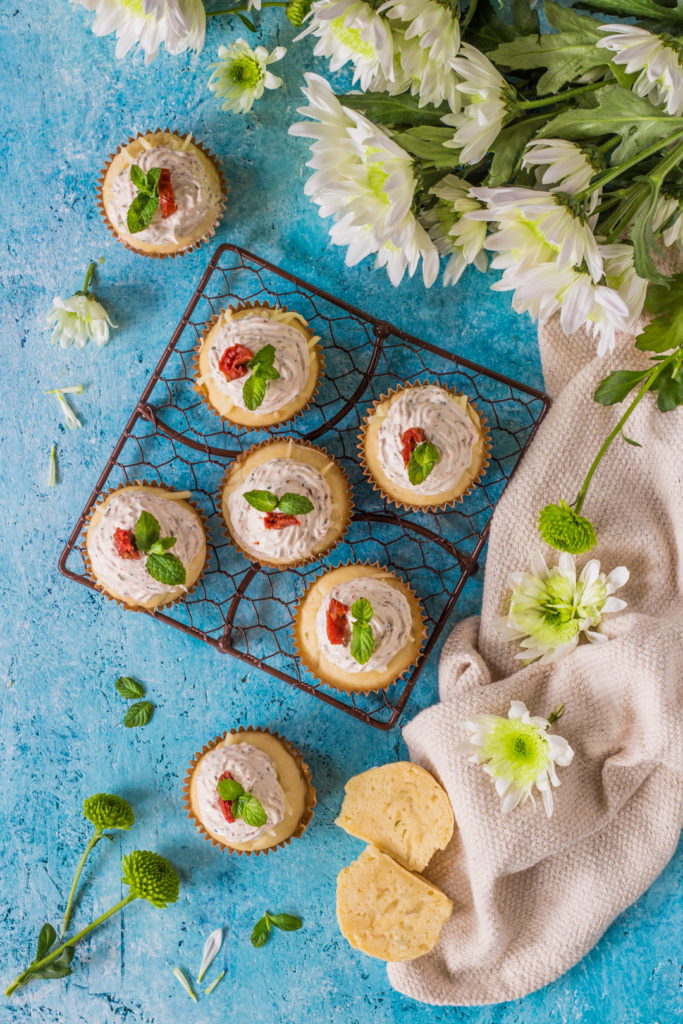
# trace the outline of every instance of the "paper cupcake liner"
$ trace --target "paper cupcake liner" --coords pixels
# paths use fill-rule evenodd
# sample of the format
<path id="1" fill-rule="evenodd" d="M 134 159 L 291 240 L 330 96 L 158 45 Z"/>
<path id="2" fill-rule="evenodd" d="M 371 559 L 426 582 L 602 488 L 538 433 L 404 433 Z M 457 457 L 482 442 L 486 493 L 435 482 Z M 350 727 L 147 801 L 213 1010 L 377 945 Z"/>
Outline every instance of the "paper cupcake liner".
<path id="1" fill-rule="evenodd" d="M 377 562 L 349 560 L 331 568 L 325 568 L 312 580 L 299 600 L 294 615 L 294 626 L 292 634 L 297 656 L 314 677 L 331 689 L 348 694 L 378 693 L 388 689 L 400 681 L 405 675 L 416 667 L 419 661 L 427 634 L 426 619 L 423 604 L 413 589 L 393 570 L 381 565 Z M 326 678 L 318 666 L 313 665 L 308 659 L 308 653 L 299 634 L 299 616 L 304 601 L 312 589 L 322 578 L 339 568 L 344 568 L 349 566 L 363 566 L 377 569 L 391 576 L 401 584 L 401 589 L 407 591 L 412 597 L 420 611 L 421 619 L 421 632 L 415 657 L 407 667 L 397 676 L 373 688 L 359 689 L 340 685 L 337 681 Z"/>
<path id="2" fill-rule="evenodd" d="M 199 516 L 204 533 L 206 552 L 204 563 L 194 583 L 185 592 L 170 600 L 150 607 L 140 604 L 133 604 L 115 597 L 99 582 L 92 566 L 87 549 L 87 534 L 92 518 L 98 507 L 116 492 L 136 486 L 156 488 L 165 491 L 180 493 L 174 486 L 156 482 L 156 481 L 137 480 L 120 484 L 104 493 L 100 497 L 90 509 L 85 520 L 80 539 L 81 551 L 84 562 L 85 572 L 95 584 L 97 590 L 111 601 L 130 611 L 153 613 L 158 610 L 166 609 L 184 600 L 195 591 L 204 576 L 210 556 L 208 522 L 205 514 L 193 499 L 183 499 Z"/>
<path id="3" fill-rule="evenodd" d="M 193 757 L 185 777 L 183 788 L 183 805 L 188 817 L 206 841 L 232 854 L 250 856 L 267 855 L 271 852 L 290 844 L 292 839 L 299 838 L 303 835 L 312 819 L 317 800 L 316 791 L 312 783 L 312 772 L 299 752 L 288 740 L 277 733 L 260 727 L 254 728 L 241 726 L 237 729 L 231 729 L 216 737 L 204 746 Z M 249 850 L 236 849 L 212 836 L 204 827 L 193 811 L 190 796 L 191 781 L 195 768 L 202 757 L 224 740 L 227 735 L 237 735 L 248 732 L 259 733 L 269 735 L 278 740 L 294 759 L 306 784 L 307 794 L 306 806 L 297 826 L 291 835 L 272 846 L 263 849 Z"/>
<path id="4" fill-rule="evenodd" d="M 241 453 L 228 466 L 221 480 L 218 492 L 218 506 L 224 525 L 223 532 L 235 549 L 252 562 L 265 567 L 286 570 L 294 569 L 320 561 L 330 553 L 343 539 L 350 525 L 354 509 L 353 492 L 347 475 L 338 461 L 323 448 L 306 441 L 290 437 L 277 437 L 260 442 Z M 264 558 L 259 558 L 244 548 L 233 535 L 223 513 L 223 492 L 232 474 L 238 466 L 259 450 L 265 447 L 290 442 L 297 446 L 318 452 L 334 463 L 344 482 L 348 504 L 346 517 L 337 536 L 328 546 L 312 555 L 286 563 L 277 562 Z"/>
<path id="5" fill-rule="evenodd" d="M 216 156 L 206 147 L 192 136 L 191 145 L 200 150 L 210 161 L 216 170 L 221 192 L 218 203 L 215 220 L 210 228 L 189 245 L 171 252 L 150 252 L 139 248 L 127 241 L 119 234 L 107 215 L 103 198 L 103 187 L 106 175 L 112 162 L 117 155 L 138 139 L 162 132 L 174 136 L 183 141 L 187 138 L 189 133 L 182 135 L 176 130 L 158 128 L 153 131 L 139 132 L 122 144 L 110 155 L 97 180 L 97 205 L 106 227 L 121 244 L 131 251 L 146 257 L 162 259 L 168 257 L 173 258 L 184 255 L 197 249 L 214 235 L 222 219 L 227 202 L 227 181 Z"/>
<path id="6" fill-rule="evenodd" d="M 478 486 L 490 462 L 491 444 L 490 433 L 485 419 L 477 406 L 465 393 L 425 380 L 424 382 L 416 381 L 391 389 L 375 401 L 368 409 L 363 421 L 358 443 L 359 461 L 366 478 L 385 500 L 400 508 L 414 512 L 427 512 L 444 511 L 457 505 Z M 474 410 L 479 421 L 480 434 L 483 442 L 483 448 L 480 465 L 473 479 L 466 489 L 451 499 L 438 504 L 426 504 L 408 503 L 387 492 L 376 479 L 367 461 L 365 451 L 365 437 L 369 422 L 379 406 L 400 392 L 413 388 L 418 388 L 425 386 L 435 386 L 455 397 L 465 397 L 470 408 Z"/>
<path id="7" fill-rule="evenodd" d="M 281 427 L 291 423 L 312 405 L 319 390 L 325 367 L 324 353 L 320 340 L 314 346 L 318 362 L 318 371 L 316 383 L 311 394 L 305 403 L 286 418 L 266 425 L 238 423 L 222 413 L 211 403 L 207 387 L 197 381 L 200 376 L 199 358 L 202 347 L 207 336 L 226 310 L 222 309 L 218 314 L 214 314 L 202 335 L 196 348 L 192 365 L 194 381 L 194 390 L 201 396 L 209 410 L 224 423 L 234 428 L 246 431 L 254 430 L 259 431 L 267 430 L 276 426 Z M 232 313 L 248 309 L 256 310 L 261 308 L 276 309 L 287 312 L 288 306 L 274 306 L 267 302 L 253 302 L 248 300 L 227 307 Z M 305 327 L 301 325 L 302 333 L 306 334 L 309 340 L 316 335 L 306 323 Z"/>

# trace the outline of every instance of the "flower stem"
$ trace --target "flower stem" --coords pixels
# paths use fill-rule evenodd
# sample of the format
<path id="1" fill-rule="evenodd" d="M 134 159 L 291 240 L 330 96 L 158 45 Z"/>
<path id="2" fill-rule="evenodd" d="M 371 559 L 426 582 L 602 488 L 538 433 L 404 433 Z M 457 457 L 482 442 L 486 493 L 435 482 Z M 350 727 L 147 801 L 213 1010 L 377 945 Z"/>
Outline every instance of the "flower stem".
<path id="1" fill-rule="evenodd" d="M 533 100 L 518 100 L 518 106 L 523 109 L 531 109 L 550 105 L 561 102 L 568 98 L 604 87 L 605 83 L 601 81 L 585 85 L 550 96 L 540 98 Z"/>
<path id="2" fill-rule="evenodd" d="M 86 861 L 91 851 L 103 836 L 103 830 L 97 829 L 91 837 L 79 861 L 70 891 L 60 932 L 60 940 L 66 933 L 71 913 L 73 901 L 80 876 Z"/>
<path id="3" fill-rule="evenodd" d="M 82 294 L 87 294 L 91 285 L 96 264 L 95 261 L 91 261 L 88 266 L 85 277 L 82 290 Z"/>
<path id="4" fill-rule="evenodd" d="M 206 16 L 209 17 L 239 13 L 246 13 L 249 9 L 248 4 L 243 4 L 233 7 L 220 9 L 206 12 Z M 263 0 L 260 8 L 271 7 L 287 7 L 287 0 Z"/>
<path id="5" fill-rule="evenodd" d="M 16 989 L 27 982 L 35 971 L 45 966 L 57 958 L 62 951 L 68 946 L 74 946 L 100 925 L 138 897 L 130 892 L 129 895 L 97 918 L 71 938 L 50 952 L 40 960 L 34 962 L 23 972 L 15 978 L 5 991 L 5 995 L 9 997 Z"/>
<path id="6" fill-rule="evenodd" d="M 557 721 L 562 717 L 565 712 L 565 706 L 566 705 L 562 704 L 552 712 L 548 717 L 548 721 L 550 725 L 554 724 Z"/>
<path id="7" fill-rule="evenodd" d="M 575 197 L 580 201 L 586 198 L 598 188 L 609 182 L 644 159 L 658 152 L 667 146 L 683 138 L 683 127 L 676 132 L 641 151 L 629 160 L 611 168 Z M 669 169 L 677 163 L 680 158 L 680 151 L 683 147 L 679 146 L 674 149 L 661 164 L 666 167 L 663 173 L 660 167 L 656 168 L 657 177 L 663 176 Z M 654 176 L 654 170 L 650 176 Z"/>

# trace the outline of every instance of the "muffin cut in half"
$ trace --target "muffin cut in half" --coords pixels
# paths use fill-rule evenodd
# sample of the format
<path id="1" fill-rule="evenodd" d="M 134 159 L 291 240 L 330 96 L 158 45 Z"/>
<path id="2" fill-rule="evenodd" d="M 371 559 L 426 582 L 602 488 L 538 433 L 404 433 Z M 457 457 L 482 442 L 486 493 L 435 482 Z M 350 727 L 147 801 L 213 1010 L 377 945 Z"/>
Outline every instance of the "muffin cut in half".
<path id="1" fill-rule="evenodd" d="M 299 602 L 295 616 L 294 638 L 299 658 L 317 678 L 336 689 L 357 692 L 383 689 L 393 683 L 417 661 L 426 632 L 421 604 L 408 585 L 388 569 L 370 563 L 350 563 L 325 572 L 313 582 Z"/>
<path id="2" fill-rule="evenodd" d="M 287 422 L 303 411 L 310 402 L 316 390 L 322 369 L 322 355 L 318 338 L 299 313 L 264 303 L 245 303 L 222 311 L 214 320 L 200 342 L 195 363 L 196 387 L 211 409 L 231 424 L 253 428 L 261 428 Z"/>

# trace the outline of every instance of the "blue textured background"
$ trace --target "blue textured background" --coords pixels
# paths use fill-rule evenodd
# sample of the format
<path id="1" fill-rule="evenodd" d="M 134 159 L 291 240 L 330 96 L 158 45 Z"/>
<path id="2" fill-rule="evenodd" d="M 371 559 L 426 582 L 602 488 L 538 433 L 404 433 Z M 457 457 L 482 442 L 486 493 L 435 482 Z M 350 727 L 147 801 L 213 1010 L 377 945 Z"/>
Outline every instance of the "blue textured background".
<path id="1" fill-rule="evenodd" d="M 615 923 L 591 955 L 556 983 L 518 1003 L 479 1009 L 427 1008 L 392 993 L 381 964 L 352 951 L 336 931 L 333 889 L 337 872 L 361 847 L 332 825 L 347 776 L 405 753 L 398 729 L 382 735 L 313 699 L 255 672 L 245 684 L 243 667 L 169 628 L 121 610 L 60 576 L 55 565 L 65 539 L 212 252 L 211 247 L 172 262 L 150 261 L 128 252 L 106 233 L 95 207 L 95 181 L 107 154 L 132 132 L 166 126 L 192 131 L 221 157 L 231 188 L 228 211 L 216 240 L 237 242 L 396 323 L 438 342 L 445 321 L 463 353 L 535 385 L 542 385 L 534 328 L 473 273 L 455 290 L 426 292 L 417 280 L 394 292 L 383 273 L 343 267 L 343 252 L 328 246 L 326 228 L 302 193 L 306 146 L 285 134 L 299 100 L 302 66 L 311 64 L 308 42 L 292 49 L 280 66 L 286 85 L 242 119 L 222 112 L 206 84 L 218 44 L 240 35 L 236 22 L 211 23 L 203 55 L 187 60 L 162 56 L 148 69 L 139 54 L 116 64 L 112 37 L 98 41 L 89 31 L 91 16 L 64 1 L 23 5 L 2 0 L 0 86 L 5 103 L 0 230 L 3 236 L 3 404 L 0 440 L 4 505 L 0 589 L 3 595 L 0 754 L 2 766 L 1 963 L 7 981 L 27 962 L 46 913 L 56 924 L 87 829 L 78 809 L 85 794 L 111 788 L 131 799 L 139 817 L 133 833 L 96 848 L 75 913 L 81 925 L 121 897 L 119 855 L 132 847 L 159 849 L 176 863 L 184 880 L 180 902 L 163 912 L 136 903 L 78 949 L 76 972 L 67 982 L 36 982 L 0 1007 L 0 1020 L 43 1024 L 207 1022 L 270 1024 L 328 1021 L 332 1024 L 574 1022 L 669 1023 L 681 1006 L 680 967 L 676 950 L 682 917 L 675 896 L 681 861 L 670 865 L 645 896 Z M 306 837 L 270 858 L 236 860 L 204 844 L 182 814 L 180 784 L 191 754 L 217 732 L 240 723 L 279 728 L 307 753 L 321 801 Z M 64 351 L 52 348 L 42 320 L 54 294 L 68 295 L 79 287 L 88 259 L 105 256 L 97 290 L 120 327 L 106 350 Z M 228 974 L 211 998 L 194 1006 L 170 975 L 176 963 L 196 973 L 204 938 L 221 923 L 227 939 L 210 979 L 224 965 Z M 145 730 L 125 730 L 113 680 L 122 673 L 143 679 L 158 710 Z M 252 950 L 247 936 L 265 907 L 302 914 L 306 926 L 296 935 L 277 934 L 266 950 Z M 85 422 L 82 431 L 65 432 L 55 402 L 42 389 L 81 382 L 88 390 L 73 402 Z M 413 695 L 403 720 L 435 700 L 437 651 Z M 279 11 L 262 16 L 263 41 L 289 45 L 294 33 Z M 53 492 L 45 488 L 49 446 L 58 443 L 61 483 Z M 481 585 L 471 580 L 457 614 L 477 611 Z"/>

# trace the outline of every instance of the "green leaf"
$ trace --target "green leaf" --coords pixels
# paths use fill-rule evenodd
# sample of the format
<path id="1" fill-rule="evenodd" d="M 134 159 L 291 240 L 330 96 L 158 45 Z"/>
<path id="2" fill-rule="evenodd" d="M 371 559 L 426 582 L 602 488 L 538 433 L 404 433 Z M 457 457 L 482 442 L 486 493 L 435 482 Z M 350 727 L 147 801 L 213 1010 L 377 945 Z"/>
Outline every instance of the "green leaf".
<path id="1" fill-rule="evenodd" d="M 615 371 L 607 376 L 600 384 L 594 394 L 594 401 L 607 406 L 622 402 L 626 397 L 652 370 L 648 369 L 644 371 L 633 371 L 623 370 Z"/>
<path id="2" fill-rule="evenodd" d="M 146 562 L 147 572 L 156 580 L 166 585 L 175 586 L 184 584 L 186 580 L 186 570 L 181 560 L 176 556 L 170 553 L 150 554 Z"/>
<path id="3" fill-rule="evenodd" d="M 373 616 L 373 611 L 371 603 L 365 598 L 359 598 L 353 603 L 351 611 L 353 616 L 357 621 L 366 622 L 370 622 Z"/>
<path id="4" fill-rule="evenodd" d="M 130 179 L 136 188 L 141 191 L 147 191 L 147 177 L 144 171 L 136 164 L 132 164 L 130 168 Z"/>
<path id="5" fill-rule="evenodd" d="M 518 174 L 524 150 L 526 145 L 536 133 L 540 123 L 534 118 L 505 127 L 489 147 L 493 157 L 487 181 L 488 186 L 495 187 L 509 183 Z"/>
<path id="6" fill-rule="evenodd" d="M 55 959 L 48 964 L 32 972 L 30 977 L 40 979 L 59 979 L 70 975 L 72 972 L 70 965 L 73 959 L 76 949 L 72 946 L 66 946 Z"/>
<path id="7" fill-rule="evenodd" d="M 272 929 L 268 915 L 266 913 L 255 925 L 251 934 L 251 943 L 254 947 L 259 948 L 263 946 L 271 933 Z"/>
<path id="8" fill-rule="evenodd" d="M 153 543 L 149 549 L 150 554 L 162 554 L 172 547 L 176 544 L 176 538 L 171 536 L 167 537 L 161 538 Z"/>
<path id="9" fill-rule="evenodd" d="M 625 434 L 624 435 L 623 428 L 620 432 L 622 437 L 625 442 L 632 446 L 642 448 L 642 444 L 630 438 Z"/>
<path id="10" fill-rule="evenodd" d="M 289 515 L 300 515 L 309 513 L 314 509 L 314 505 L 308 497 L 299 494 L 287 492 L 280 497 L 277 508 L 283 513 Z"/>
<path id="11" fill-rule="evenodd" d="M 131 234 L 135 234 L 140 232 L 147 228 L 151 222 L 159 204 L 159 199 L 158 195 L 151 195 L 141 191 L 133 200 L 127 214 L 127 225 Z"/>
<path id="12" fill-rule="evenodd" d="M 649 285 L 644 307 L 656 316 L 637 337 L 636 348 L 647 351 L 664 352 L 683 344 L 683 272 L 669 279 L 669 287 L 662 285 Z"/>
<path id="13" fill-rule="evenodd" d="M 268 918 L 271 924 L 281 930 L 288 931 L 292 931 L 299 930 L 302 926 L 302 922 L 299 917 L 287 914 L 272 914 L 268 913 Z"/>
<path id="14" fill-rule="evenodd" d="M 280 379 L 280 375 L 278 370 L 271 366 L 264 365 L 259 367 L 258 370 L 259 375 L 263 377 L 267 381 Z"/>
<path id="15" fill-rule="evenodd" d="M 441 117 L 451 112 L 446 102 L 437 108 L 430 104 L 419 108 L 419 98 L 406 93 L 398 96 L 390 96 L 385 93 L 366 93 L 360 94 L 348 93 L 337 96 L 341 104 L 350 109 L 359 110 L 375 123 L 394 126 L 441 125 Z"/>
<path id="16" fill-rule="evenodd" d="M 626 17 L 630 15 L 641 18 L 648 18 L 666 22 L 667 21 L 679 22 L 683 21 L 683 5 L 680 0 L 676 0 L 676 7 L 660 3 L 655 0 L 580 0 L 581 4 L 600 11 L 614 13 L 622 17 Z"/>
<path id="17" fill-rule="evenodd" d="M 541 96 L 559 92 L 562 86 L 575 80 L 587 72 L 599 67 L 606 67 L 609 61 L 606 51 L 597 48 L 586 36 L 585 32 L 567 32 L 519 37 L 512 42 L 502 44 L 490 54 L 491 60 L 514 70 L 547 69 L 537 82 L 537 93 Z"/>
<path id="18" fill-rule="evenodd" d="M 557 32 L 572 31 L 582 32 L 587 40 L 595 41 L 605 37 L 599 29 L 600 22 L 587 15 L 580 14 L 571 8 L 566 8 L 561 6 L 553 0 L 545 0 L 544 7 L 545 14 L 549 23 Z"/>
<path id="19" fill-rule="evenodd" d="M 511 5 L 512 22 L 516 33 L 521 35 L 531 33 L 539 33 L 540 29 L 538 12 L 533 9 L 529 0 L 512 0 Z"/>
<path id="20" fill-rule="evenodd" d="M 152 514 L 147 511 L 143 511 L 138 520 L 135 529 L 135 541 L 137 549 L 142 552 L 148 551 L 151 547 L 160 537 L 160 524 Z"/>
<path id="21" fill-rule="evenodd" d="M 249 368 L 254 369 L 265 367 L 274 367 L 275 349 L 272 344 L 268 344 L 256 352 L 248 364 Z"/>
<path id="22" fill-rule="evenodd" d="M 231 802 L 241 796 L 245 791 L 241 784 L 235 780 L 231 779 L 220 779 L 217 783 L 216 787 L 218 794 L 223 800 Z"/>
<path id="23" fill-rule="evenodd" d="M 250 19 L 243 13 L 238 11 L 234 11 L 235 14 L 248 30 L 252 32 L 257 32 L 256 27 L 251 19 Z"/>
<path id="24" fill-rule="evenodd" d="M 40 931 L 37 945 L 36 960 L 39 960 L 46 956 L 53 944 L 57 936 L 56 929 L 49 923 L 45 923 Z"/>
<path id="25" fill-rule="evenodd" d="M 654 261 L 653 254 L 661 255 L 662 251 L 654 236 L 653 223 L 656 210 L 660 187 L 657 182 L 647 179 L 649 194 L 639 207 L 630 229 L 630 237 L 633 243 L 634 251 L 633 256 L 635 269 L 639 276 L 643 278 L 658 284 L 668 284 L 668 278 L 659 271 Z"/>
<path id="26" fill-rule="evenodd" d="M 240 817 L 249 825 L 253 827 L 261 827 L 267 823 L 267 815 L 260 801 L 254 796 L 250 794 L 245 794 L 240 796 L 233 802 L 232 809 L 232 813 L 236 818 Z"/>
<path id="27" fill-rule="evenodd" d="M 275 510 L 278 506 L 278 499 L 276 495 L 269 491 L 265 490 L 251 490 L 243 493 L 244 499 L 253 507 L 258 511 L 267 512 Z"/>
<path id="28" fill-rule="evenodd" d="M 515 32 L 500 19 L 494 9 L 492 0 L 479 0 L 473 15 L 469 10 L 465 18 L 469 21 L 463 34 L 464 40 L 488 55 L 501 42 L 509 41 L 515 38 Z"/>
<path id="29" fill-rule="evenodd" d="M 261 373 L 255 370 L 245 383 L 243 389 L 243 400 L 248 410 L 252 411 L 258 408 L 262 403 L 265 397 L 267 385 L 267 381 Z"/>
<path id="30" fill-rule="evenodd" d="M 440 458 L 437 448 L 430 442 L 424 441 L 415 448 L 411 455 L 408 465 L 408 475 L 410 483 L 414 485 L 419 485 L 430 475 L 435 465 L 439 462 Z"/>
<path id="31" fill-rule="evenodd" d="M 353 623 L 350 650 L 351 656 L 361 665 L 366 664 L 373 652 L 374 648 L 374 638 L 371 627 L 367 622 L 361 620 Z"/>
<path id="32" fill-rule="evenodd" d="M 659 375 L 652 387 L 658 392 L 657 403 L 658 409 L 662 412 L 671 411 L 679 406 L 683 405 L 683 367 L 680 367 L 675 376 L 672 374 L 673 366 L 668 368 Z"/>
<path id="33" fill-rule="evenodd" d="M 145 693 L 145 689 L 143 685 L 131 677 L 119 677 L 115 683 L 116 689 L 121 697 L 127 700 L 136 699 L 143 697 Z"/>
<path id="34" fill-rule="evenodd" d="M 154 709 L 154 705 L 148 701 L 143 701 L 130 706 L 124 718 L 124 726 L 128 728 L 133 728 L 142 727 L 149 723 L 152 717 Z"/>
<path id="35" fill-rule="evenodd" d="M 408 130 L 394 134 L 393 139 L 410 154 L 416 157 L 425 163 L 441 169 L 456 169 L 458 165 L 457 151 L 452 148 L 445 148 L 444 143 L 452 139 L 454 130 L 445 126 L 441 127 L 423 126 L 406 129 Z"/>
<path id="36" fill-rule="evenodd" d="M 161 167 L 152 167 L 147 173 L 147 187 L 150 194 L 156 194 L 158 197 L 158 188 L 161 171 Z"/>

